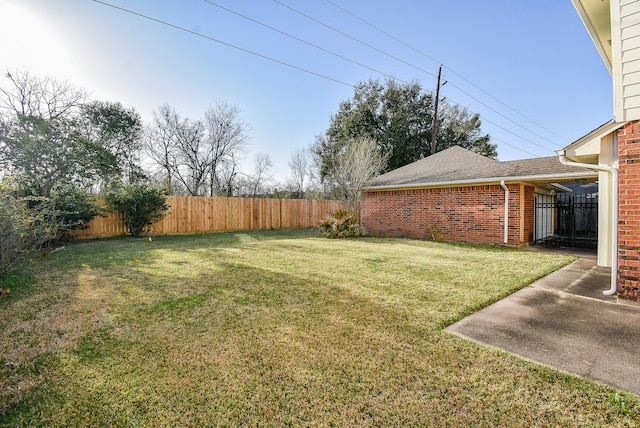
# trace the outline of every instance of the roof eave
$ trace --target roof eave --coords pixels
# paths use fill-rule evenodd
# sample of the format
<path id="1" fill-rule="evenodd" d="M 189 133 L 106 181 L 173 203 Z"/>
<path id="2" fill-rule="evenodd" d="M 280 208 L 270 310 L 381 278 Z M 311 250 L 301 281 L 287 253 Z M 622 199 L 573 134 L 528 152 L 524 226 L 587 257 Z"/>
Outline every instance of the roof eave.
<path id="1" fill-rule="evenodd" d="M 597 49 L 610 74 L 612 74 L 612 58 L 610 42 L 611 38 L 611 24 L 609 16 L 610 12 L 609 0 L 602 0 L 598 1 L 588 0 L 571 0 Z"/>

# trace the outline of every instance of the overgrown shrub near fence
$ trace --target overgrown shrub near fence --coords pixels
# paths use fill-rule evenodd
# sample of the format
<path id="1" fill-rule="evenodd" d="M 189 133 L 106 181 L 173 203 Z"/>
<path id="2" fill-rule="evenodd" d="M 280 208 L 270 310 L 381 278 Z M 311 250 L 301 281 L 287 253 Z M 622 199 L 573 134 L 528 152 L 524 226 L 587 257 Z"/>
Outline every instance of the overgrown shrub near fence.
<path id="1" fill-rule="evenodd" d="M 163 219 L 152 226 L 151 233 L 158 234 L 187 233 L 214 231 L 267 229 L 313 227 L 328 213 L 348 206 L 346 201 L 254 198 L 196 197 L 180 196 L 167 196 L 167 203 L 170 207 L 168 213 Z M 87 239 L 109 237 L 123 235 L 127 233 L 119 214 L 114 212 L 104 217 L 98 217 L 89 222 L 87 229 L 74 231 L 73 235 L 79 239 Z"/>

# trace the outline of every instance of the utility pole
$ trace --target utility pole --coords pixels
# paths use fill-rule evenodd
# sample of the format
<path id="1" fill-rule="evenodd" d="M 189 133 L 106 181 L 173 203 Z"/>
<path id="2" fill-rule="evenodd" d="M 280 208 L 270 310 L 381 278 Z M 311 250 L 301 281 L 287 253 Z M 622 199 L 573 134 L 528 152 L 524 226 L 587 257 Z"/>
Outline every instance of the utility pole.
<path id="1" fill-rule="evenodd" d="M 432 155 L 436 153 L 436 141 L 437 129 L 438 121 L 437 123 L 438 115 L 439 92 L 441 85 L 440 85 L 442 65 L 440 65 L 438 72 L 436 90 L 435 94 L 434 109 L 432 128 L 431 154 Z"/>

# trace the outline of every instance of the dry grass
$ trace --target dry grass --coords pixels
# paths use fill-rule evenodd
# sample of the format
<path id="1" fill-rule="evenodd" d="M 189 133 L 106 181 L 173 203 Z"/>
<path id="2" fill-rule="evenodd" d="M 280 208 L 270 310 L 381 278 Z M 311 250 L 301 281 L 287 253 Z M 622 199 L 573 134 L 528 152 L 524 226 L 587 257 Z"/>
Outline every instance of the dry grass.
<path id="1" fill-rule="evenodd" d="M 109 240 L 74 244 L 43 259 L 35 257 L 20 270 L 2 279 L 13 290 L 9 298 L 0 300 L 0 426 L 284 426 L 633 426 L 638 423 L 638 397 L 622 394 L 627 412 L 610 398 L 617 391 L 551 370 L 441 332 L 442 327 L 568 263 L 570 258 L 501 248 L 394 239 L 327 240 L 305 230 L 162 237 L 154 240 Z"/>

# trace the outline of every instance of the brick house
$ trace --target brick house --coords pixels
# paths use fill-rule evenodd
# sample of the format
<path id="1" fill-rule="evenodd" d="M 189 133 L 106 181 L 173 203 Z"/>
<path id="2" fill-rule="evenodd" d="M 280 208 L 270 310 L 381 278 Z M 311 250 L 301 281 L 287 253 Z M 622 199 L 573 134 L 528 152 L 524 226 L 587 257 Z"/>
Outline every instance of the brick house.
<path id="1" fill-rule="evenodd" d="M 557 157 L 538 158 L 503 162 L 488 158 L 460 147 L 455 146 L 370 180 L 365 190 L 361 208 L 361 222 L 368 232 L 372 234 L 426 238 L 432 237 L 445 240 L 522 246 L 532 241 L 534 229 L 534 199 L 538 196 L 553 196 L 558 192 L 567 190 L 560 182 L 593 181 L 599 176 L 597 172 L 583 168 L 563 165 Z"/>
<path id="2" fill-rule="evenodd" d="M 619 301 L 640 303 L 640 0 L 572 0 L 574 5 L 606 67 L 612 76 L 613 88 L 613 105 L 614 119 L 588 136 L 572 144 L 558 154 L 562 161 L 599 171 L 600 189 L 609 193 L 606 202 L 608 215 L 602 219 L 603 223 L 611 232 L 607 244 L 610 248 L 610 256 L 602 260 L 602 265 L 612 267 L 612 284 L 608 294 L 617 293 Z"/>

